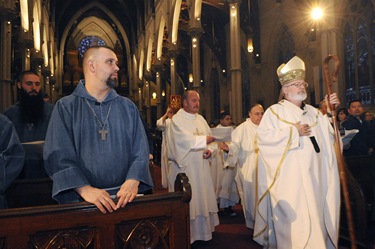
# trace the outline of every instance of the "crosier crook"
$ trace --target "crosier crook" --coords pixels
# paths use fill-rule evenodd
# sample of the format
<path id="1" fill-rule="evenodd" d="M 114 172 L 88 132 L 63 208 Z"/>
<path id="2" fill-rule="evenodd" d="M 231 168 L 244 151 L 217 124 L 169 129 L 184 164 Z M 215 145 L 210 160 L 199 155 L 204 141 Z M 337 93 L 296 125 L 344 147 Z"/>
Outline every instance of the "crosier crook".
<path id="1" fill-rule="evenodd" d="M 356 249 L 356 243 L 354 227 L 352 214 L 350 202 L 347 182 L 345 161 L 341 152 L 340 143 L 340 135 L 336 118 L 336 111 L 333 107 L 330 102 L 330 96 L 332 92 L 332 82 L 337 82 L 340 62 L 337 55 L 328 55 L 323 62 L 324 78 L 327 94 L 327 106 L 330 106 L 334 130 L 334 147 L 336 155 L 340 180 L 341 185 L 343 194 L 348 224 L 349 233 L 351 241 L 351 249 Z M 334 61 L 334 71 L 332 77 L 332 81 L 331 80 L 329 68 L 329 62 L 332 58 Z"/>

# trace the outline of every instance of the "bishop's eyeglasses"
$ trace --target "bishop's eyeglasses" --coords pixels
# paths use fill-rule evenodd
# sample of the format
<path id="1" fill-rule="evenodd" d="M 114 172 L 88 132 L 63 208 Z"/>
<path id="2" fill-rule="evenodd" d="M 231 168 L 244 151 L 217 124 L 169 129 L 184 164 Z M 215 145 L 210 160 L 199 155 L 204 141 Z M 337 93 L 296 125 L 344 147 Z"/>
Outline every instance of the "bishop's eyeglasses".
<path id="1" fill-rule="evenodd" d="M 308 83 L 306 82 L 294 82 L 296 83 L 292 83 L 285 86 L 286 87 L 292 86 L 299 87 L 304 86 L 306 89 L 308 87 Z"/>

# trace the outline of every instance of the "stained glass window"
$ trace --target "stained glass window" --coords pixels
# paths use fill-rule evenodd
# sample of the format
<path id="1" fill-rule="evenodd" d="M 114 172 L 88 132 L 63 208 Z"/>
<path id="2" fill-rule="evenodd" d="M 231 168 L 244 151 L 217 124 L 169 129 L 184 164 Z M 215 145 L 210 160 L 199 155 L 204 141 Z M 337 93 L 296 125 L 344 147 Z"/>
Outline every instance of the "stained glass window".
<path id="1" fill-rule="evenodd" d="M 369 76 L 368 57 L 368 53 L 367 44 L 368 40 L 367 33 L 367 26 L 366 24 L 362 19 L 359 23 L 357 33 L 357 56 L 358 76 L 358 80 L 359 86 L 365 86 L 369 85 Z"/>
<path id="2" fill-rule="evenodd" d="M 106 46 L 106 45 L 105 41 L 98 37 L 94 36 L 88 36 L 84 38 L 83 38 L 80 43 L 78 47 L 79 55 L 82 59 L 84 53 L 87 49 L 88 48 L 92 46 Z"/>
<path id="3" fill-rule="evenodd" d="M 347 20 L 343 27 L 343 41 L 346 90 L 346 101 L 349 102 L 353 99 L 360 99 L 363 105 L 375 105 L 375 22 L 375 15 L 373 11 L 373 7 L 370 1 L 357 0 L 350 3 L 346 12 Z"/>
<path id="4" fill-rule="evenodd" d="M 355 86 L 354 55 L 353 31 L 350 24 L 346 24 L 345 28 L 344 29 L 344 56 L 345 70 L 346 88 L 349 89 L 353 89 Z"/>

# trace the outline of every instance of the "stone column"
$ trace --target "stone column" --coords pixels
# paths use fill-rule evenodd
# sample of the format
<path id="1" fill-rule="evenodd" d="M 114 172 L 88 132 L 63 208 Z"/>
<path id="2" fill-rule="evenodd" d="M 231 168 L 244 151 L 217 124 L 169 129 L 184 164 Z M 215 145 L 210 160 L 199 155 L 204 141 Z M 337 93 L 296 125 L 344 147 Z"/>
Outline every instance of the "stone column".
<path id="1" fill-rule="evenodd" d="M 12 31 L 11 20 L 6 16 L 1 15 L 0 18 L 1 31 L 0 38 L 1 41 L 0 44 L 0 99 L 1 97 L 0 104 L 0 113 L 4 111 L 8 107 L 12 104 L 12 97 L 11 90 L 12 86 L 11 71 L 11 41 Z"/>
<path id="2" fill-rule="evenodd" d="M 144 94 L 142 94 L 144 83 L 145 82 L 141 79 L 139 79 L 138 82 L 138 108 L 141 115 L 142 115 L 143 109 L 143 100 L 142 95 Z"/>
<path id="3" fill-rule="evenodd" d="M 145 119 L 148 124 L 151 124 L 152 119 L 151 114 L 151 98 L 150 83 L 152 78 L 150 73 L 148 72 L 149 73 L 145 74 L 145 79 L 146 79 L 145 83 L 146 89 L 145 87 L 146 95 L 145 99 L 146 111 L 146 117 Z"/>
<path id="4" fill-rule="evenodd" d="M 157 119 L 161 117 L 163 115 L 162 104 L 162 94 L 161 77 L 162 65 L 157 64 L 156 66 L 155 64 L 156 76 L 156 83 L 157 105 Z"/>
<path id="5" fill-rule="evenodd" d="M 202 28 L 192 28 L 189 33 L 191 37 L 192 51 L 192 64 L 193 84 L 193 89 L 199 93 L 200 95 L 202 94 L 201 83 L 200 61 L 200 39 L 203 32 Z"/>
<path id="6" fill-rule="evenodd" d="M 337 38 L 335 30 L 336 30 L 335 14 L 334 5 L 329 10 L 329 18 L 325 18 L 324 21 L 318 22 L 318 38 L 320 38 L 320 48 L 321 54 L 320 65 L 323 65 L 323 62 L 328 55 L 333 54 L 337 55 Z M 321 101 L 326 94 L 326 90 L 324 86 L 326 86 L 321 81 L 322 87 L 321 85 L 323 95 L 319 97 Z M 340 84 L 332 84 L 332 88 L 333 92 L 339 93 L 338 86 Z M 339 95 L 339 99 L 345 99 L 345 94 Z M 345 92 L 345 86 L 341 86 L 344 88 L 343 93 Z M 340 57 L 341 61 L 344 59 Z M 332 70 L 333 72 L 333 67 Z"/>
<path id="7" fill-rule="evenodd" d="M 229 2 L 230 22 L 230 66 L 229 73 L 230 71 L 231 92 L 230 97 L 231 103 L 230 110 L 234 123 L 238 123 L 242 121 L 242 78 L 241 59 L 240 26 L 240 8 L 241 0 L 232 0 Z"/>
<path id="8" fill-rule="evenodd" d="M 0 23 L 1 27 L 0 40 L 0 113 L 2 113 L 5 109 L 11 105 L 14 100 L 13 98 L 14 94 L 12 94 L 12 82 L 11 69 L 12 57 L 11 59 L 12 49 L 11 43 L 12 37 L 12 24 L 14 16 L 15 1 L 11 0 L 0 1 Z"/>
<path id="9" fill-rule="evenodd" d="M 172 45 L 169 50 L 170 64 L 170 72 L 171 86 L 171 90 L 170 94 L 173 95 L 177 94 L 176 88 L 177 80 L 176 63 L 177 54 L 176 51 L 176 47 L 173 45 Z M 167 100 L 168 102 L 170 101 L 168 100 Z"/>

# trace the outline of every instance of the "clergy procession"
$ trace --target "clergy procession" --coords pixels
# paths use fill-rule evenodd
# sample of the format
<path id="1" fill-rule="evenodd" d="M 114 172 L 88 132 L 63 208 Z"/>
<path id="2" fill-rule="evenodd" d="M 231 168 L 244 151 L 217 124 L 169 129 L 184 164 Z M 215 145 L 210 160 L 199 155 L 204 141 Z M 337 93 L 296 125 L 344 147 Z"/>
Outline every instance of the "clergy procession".
<path id="1" fill-rule="evenodd" d="M 334 147 L 334 132 L 330 116 L 304 102 L 306 98 L 305 63 L 297 55 L 277 69 L 277 73 L 281 86 L 280 101 L 265 110 L 261 104 L 251 106 L 246 120 L 237 126 L 232 122 L 231 115 L 224 111 L 219 115 L 220 124 L 210 129 L 204 117 L 199 114 L 200 96 L 196 90 L 186 90 L 180 102 L 174 103 L 157 122 L 158 129 L 162 131 L 161 168 L 161 185 L 170 192 L 174 192 L 174 181 L 178 173 L 186 173 L 192 188 L 192 198 L 190 202 L 190 242 L 193 248 L 200 242 L 210 242 L 222 215 L 237 216 L 231 208 L 241 204 L 245 225 L 253 231 L 253 239 L 266 248 L 338 248 L 340 207 L 340 186 L 336 154 Z M 50 106 L 43 103 L 38 75 L 32 72 L 25 72 L 20 76 L 19 88 L 23 96 L 18 103 L 4 112 L 10 120 L 2 117 L 2 167 L 6 181 L 3 185 L 3 192 L 24 168 L 24 150 L 20 142 L 44 141 L 43 153 L 45 172 L 53 181 L 52 197 L 59 203 L 71 203 L 85 201 L 92 203 L 103 213 L 114 212 L 133 200 L 139 195 L 154 187 L 149 168 L 149 147 L 143 125 L 136 106 L 127 98 L 119 96 L 113 88 L 117 84 L 118 60 L 112 49 L 108 47 L 93 46 L 86 51 L 83 58 L 84 76 L 72 94 L 61 99 L 55 104 L 50 114 Z M 330 105 L 328 114 L 340 106 L 340 101 L 333 92 L 328 98 Z M 6 197 L 2 196 L 2 207 L 6 207 Z M 36 115 L 27 111 L 31 106 Z"/>
<path id="2" fill-rule="evenodd" d="M 10 234 L 0 228 L 0 248 L 41 248 L 48 243 L 53 248 L 67 248 L 88 238 L 87 248 L 151 248 L 224 249 L 231 248 L 256 249 L 260 248 L 297 249 L 375 249 L 375 0 L 306 1 L 253 0 L 2 0 L 0 6 L 0 223 L 9 218 Z M 49 209 L 48 214 L 59 217 L 58 222 L 38 230 L 37 225 L 48 221 L 34 220 L 28 236 L 23 223 L 11 219 L 35 215 L 43 208 Z M 48 229 L 60 234 L 62 239 L 44 239 Z M 8 242 L 21 234 L 25 238 L 20 246 Z M 87 211 L 87 222 L 69 217 Z"/>
<path id="3" fill-rule="evenodd" d="M 273 105 L 264 112 L 262 105 L 256 104 L 249 109 L 249 117 L 245 122 L 234 128 L 232 123 L 225 123 L 225 116 L 231 122 L 230 115 L 224 111 L 220 117 L 220 125 L 210 129 L 202 116 L 198 114 L 200 101 L 199 94 L 192 90 L 186 91 L 182 98 L 182 108 L 171 118 L 167 134 L 168 180 L 172 183 L 177 173 L 184 172 L 189 178 L 192 188 L 192 200 L 190 204 L 190 224 L 191 242 L 194 248 L 195 241 L 209 241 L 219 222 L 217 214 L 238 203 L 240 198 L 246 226 L 254 231 L 253 239 L 266 248 L 338 248 L 340 205 L 340 185 L 334 145 L 334 134 L 332 125 L 327 115 L 323 115 L 320 111 L 304 102 L 307 96 L 306 89 L 309 85 L 305 81 L 305 63 L 297 55 L 277 69 L 277 73 L 281 85 L 280 102 Z M 332 110 L 341 106 L 336 94 L 332 93 L 329 97 Z M 217 130 L 228 127 L 229 139 Z M 173 183 L 169 185 L 169 191 L 173 191 Z"/>
<path id="4" fill-rule="evenodd" d="M 103 213 L 111 213 L 133 201 L 137 196 L 152 192 L 155 182 L 160 182 L 163 189 L 174 193 L 174 182 L 178 173 L 185 173 L 191 185 L 192 197 L 189 205 L 190 243 L 192 248 L 199 248 L 212 240 L 214 231 L 223 216 L 232 217 L 239 215 L 232 207 L 241 205 L 245 226 L 252 231 L 250 235 L 263 248 L 339 248 L 339 235 L 341 195 L 337 154 L 354 147 L 358 139 L 367 147 L 366 137 L 372 136 L 373 130 L 360 128 L 349 142 L 340 139 L 340 151 L 335 150 L 335 134 L 331 114 L 341 106 L 336 92 L 326 96 L 327 114 L 305 102 L 308 84 L 305 80 L 305 62 L 297 56 L 279 66 L 276 72 L 281 86 L 280 101 L 266 109 L 258 102 L 249 108 L 248 116 L 243 123 L 235 125 L 229 112 L 222 111 L 219 116 L 219 125 L 210 128 L 205 118 L 200 113 L 200 94 L 194 90 L 186 90 L 181 98 L 174 96 L 164 115 L 155 123 L 163 135 L 160 156 L 161 179 L 152 179 L 149 166 L 150 149 L 138 109 L 128 98 L 118 95 L 114 88 L 118 83 L 118 58 L 111 48 L 104 46 L 92 46 L 84 53 L 83 60 L 84 77 L 71 95 L 62 98 L 53 106 L 43 102 L 38 74 L 29 70 L 20 74 L 18 86 L 22 96 L 17 104 L 6 110 L 1 118 L 1 168 L 3 172 L 2 193 L 8 188 L 14 179 L 27 176 L 19 174 L 27 169 L 27 159 L 22 142 L 42 141 L 44 173 L 53 181 L 52 198 L 60 204 L 86 201 L 93 204 Z M 350 103 L 349 113 L 354 118 L 363 112 L 359 101 Z M 0 199 L 2 208 L 7 208 L 6 197 L 2 195 Z M 349 122 L 342 125 L 350 130 Z M 368 145 L 369 152 L 374 148 Z"/>

